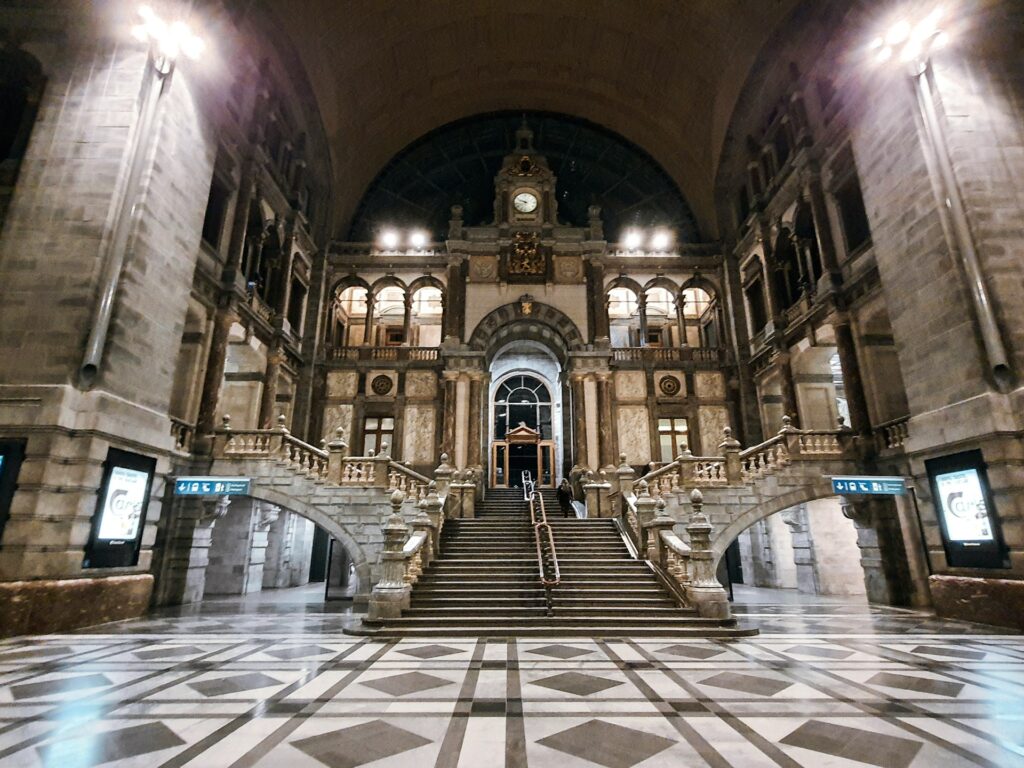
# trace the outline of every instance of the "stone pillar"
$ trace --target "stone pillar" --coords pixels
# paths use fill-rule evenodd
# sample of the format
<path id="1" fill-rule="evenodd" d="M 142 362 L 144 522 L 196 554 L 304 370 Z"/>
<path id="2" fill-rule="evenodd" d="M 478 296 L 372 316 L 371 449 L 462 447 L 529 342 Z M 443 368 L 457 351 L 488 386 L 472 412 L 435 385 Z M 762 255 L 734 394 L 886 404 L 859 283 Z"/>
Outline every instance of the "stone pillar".
<path id="1" fill-rule="evenodd" d="M 436 491 L 439 496 L 443 496 L 448 495 L 451 478 L 453 473 L 453 469 L 449 463 L 449 455 L 443 452 L 440 457 L 440 465 L 435 469 L 434 476 L 435 474 Z"/>
<path id="2" fill-rule="evenodd" d="M 214 527 L 217 521 L 227 513 L 230 502 L 229 496 L 216 499 L 178 499 L 170 511 L 173 516 L 173 522 L 163 547 L 163 557 L 154 602 L 158 605 L 178 605 L 201 601 L 205 590 L 207 568 Z"/>
<path id="3" fill-rule="evenodd" d="M 371 621 L 399 617 L 403 609 L 408 606 L 410 589 L 404 580 L 404 566 L 405 560 L 403 550 L 409 532 L 401 514 L 401 507 L 404 497 L 401 491 L 395 490 L 390 499 L 392 512 L 383 528 L 384 543 L 381 555 L 381 577 L 372 590 L 369 598 L 367 619 Z"/>
<path id="4" fill-rule="evenodd" d="M 604 286 L 604 265 L 598 261 L 589 261 L 587 267 L 588 292 L 591 298 L 591 304 L 592 326 L 591 341 L 609 337 L 610 333 L 606 297 Z"/>
<path id="5" fill-rule="evenodd" d="M 616 470 L 619 492 L 624 498 L 633 495 L 634 489 L 635 472 L 627 462 L 627 457 L 625 453 L 619 453 L 620 464 Z"/>
<path id="6" fill-rule="evenodd" d="M 484 387 L 485 375 L 480 372 L 472 372 L 470 376 L 469 387 L 468 432 L 467 445 L 468 443 L 467 466 L 476 467 L 481 465 L 482 446 L 481 439 L 484 406 L 482 394 Z"/>
<path id="7" fill-rule="evenodd" d="M 406 293 L 404 300 L 403 329 L 403 346 L 411 346 L 411 324 L 412 306 L 413 300 L 412 296 Z"/>
<path id="8" fill-rule="evenodd" d="M 794 427 L 799 428 L 800 422 L 795 384 L 788 351 L 780 351 L 776 353 L 775 365 L 778 372 L 782 402 L 785 415 L 791 418 Z"/>
<path id="9" fill-rule="evenodd" d="M 857 542 L 860 549 L 866 589 L 869 602 L 897 606 L 909 606 L 912 602 L 913 583 L 898 517 L 892 498 L 847 499 L 842 513 L 853 521 L 857 529 Z"/>
<path id="10" fill-rule="evenodd" d="M 588 463 L 585 467 L 595 470 L 600 467 L 599 428 L 599 409 L 596 380 L 593 375 L 588 375 L 583 382 L 583 389 L 586 420 L 586 454 Z"/>
<path id="11" fill-rule="evenodd" d="M 600 463 L 602 467 L 614 467 L 617 450 L 615 444 L 615 432 L 613 418 L 611 387 L 611 372 L 602 372 L 597 375 L 597 383 L 600 423 L 599 431 L 600 437 Z"/>
<path id="12" fill-rule="evenodd" d="M 804 180 L 805 196 L 809 203 L 811 210 L 819 253 L 822 260 L 823 274 L 823 280 L 829 280 L 829 288 L 839 283 L 839 271 L 838 260 L 827 211 L 825 195 L 819 175 L 815 172 L 807 175 Z"/>
<path id="13" fill-rule="evenodd" d="M 444 371 L 443 426 L 441 451 L 453 459 L 455 455 L 456 415 L 456 388 L 459 375 L 458 371 Z"/>
<path id="14" fill-rule="evenodd" d="M 688 347 L 686 331 L 685 304 L 685 294 L 681 291 L 676 298 L 676 315 L 679 337 L 679 347 Z"/>
<path id="15" fill-rule="evenodd" d="M 468 445 L 469 397 L 469 377 L 464 373 L 459 376 L 456 385 L 455 416 L 455 432 L 454 436 L 455 446 L 455 466 L 460 469 L 467 467 Z"/>
<path id="16" fill-rule="evenodd" d="M 436 485 L 432 481 L 427 497 L 423 499 L 419 502 L 419 506 L 429 519 L 432 531 L 431 544 L 434 557 L 440 554 L 440 532 L 442 525 L 442 503 L 438 495 Z"/>
<path id="17" fill-rule="evenodd" d="M 647 346 L 647 337 L 648 323 L 646 305 L 646 293 L 642 292 L 638 297 L 638 305 L 640 332 L 639 346 Z"/>
<path id="18" fill-rule="evenodd" d="M 374 330 L 373 321 L 375 302 L 375 298 L 367 289 L 366 304 L 366 315 L 364 319 L 364 331 L 363 346 L 374 346 L 373 332 Z"/>
<path id="19" fill-rule="evenodd" d="M 699 490 L 695 489 L 689 494 L 693 511 L 686 527 L 690 539 L 691 555 L 691 576 L 690 583 L 686 588 L 686 594 L 691 604 L 702 618 L 723 619 L 730 619 L 731 612 L 727 593 L 717 579 L 714 567 L 714 553 L 711 547 L 710 539 L 713 527 L 702 510 L 703 496 Z"/>
<path id="20" fill-rule="evenodd" d="M 870 435 L 871 427 L 868 406 L 851 327 L 847 317 L 834 325 L 836 344 L 850 416 L 851 427 L 858 435 Z M 873 445 L 872 441 L 861 441 L 866 445 Z"/>
<path id="21" fill-rule="evenodd" d="M 726 477 L 731 484 L 742 482 L 742 466 L 740 456 L 741 448 L 741 444 L 732 437 L 732 431 L 730 427 L 725 427 L 723 431 L 724 433 L 724 440 L 718 447 L 720 452 L 725 458 Z"/>
<path id="22" fill-rule="evenodd" d="M 443 321 L 444 328 L 443 332 L 445 339 L 453 338 L 460 342 L 462 341 L 465 312 L 465 276 L 463 272 L 464 256 L 454 256 L 447 269 L 446 298 Z"/>
<path id="23" fill-rule="evenodd" d="M 229 335 L 231 327 L 239 319 L 230 300 L 225 300 L 225 305 L 217 309 L 214 319 L 211 340 L 205 372 L 196 429 L 196 436 L 205 436 L 213 432 L 216 422 L 216 415 L 226 362 Z"/>
<path id="24" fill-rule="evenodd" d="M 280 340 L 275 340 L 268 354 L 264 378 L 264 383 L 259 408 L 258 429 L 268 429 L 273 426 L 275 414 L 280 370 L 281 364 L 284 360 L 284 355 L 281 349 Z"/>
<path id="25" fill-rule="evenodd" d="M 583 379 L 582 375 L 575 374 L 570 377 L 572 404 L 574 419 L 574 449 L 575 453 L 574 464 L 583 468 L 588 467 L 588 454 L 587 425 Z"/>
<path id="26" fill-rule="evenodd" d="M 655 516 L 658 501 L 650 495 L 646 481 L 641 481 L 638 495 L 635 501 L 638 530 L 638 540 L 637 545 L 640 557 L 654 560 L 658 557 L 656 549 L 657 545 L 651 540 L 649 527 Z"/>

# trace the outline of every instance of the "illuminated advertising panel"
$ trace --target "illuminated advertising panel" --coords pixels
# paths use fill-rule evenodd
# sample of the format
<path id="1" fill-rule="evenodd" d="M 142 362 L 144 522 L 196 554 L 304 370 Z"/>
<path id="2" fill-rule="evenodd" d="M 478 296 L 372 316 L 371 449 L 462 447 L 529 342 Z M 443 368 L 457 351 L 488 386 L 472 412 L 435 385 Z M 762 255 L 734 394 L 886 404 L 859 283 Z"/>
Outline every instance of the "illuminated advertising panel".
<path id="1" fill-rule="evenodd" d="M 975 568 L 1009 568 L 1008 553 L 1002 539 L 997 512 L 994 507 L 985 464 L 980 450 L 974 450 L 927 460 L 925 465 L 929 478 L 933 502 L 946 555 L 947 564 L 952 567 Z"/>
<path id="2" fill-rule="evenodd" d="M 91 533 L 83 562 L 85 568 L 124 567 L 137 565 L 148 504 L 156 463 L 155 458 L 111 448 L 108 453 Z"/>

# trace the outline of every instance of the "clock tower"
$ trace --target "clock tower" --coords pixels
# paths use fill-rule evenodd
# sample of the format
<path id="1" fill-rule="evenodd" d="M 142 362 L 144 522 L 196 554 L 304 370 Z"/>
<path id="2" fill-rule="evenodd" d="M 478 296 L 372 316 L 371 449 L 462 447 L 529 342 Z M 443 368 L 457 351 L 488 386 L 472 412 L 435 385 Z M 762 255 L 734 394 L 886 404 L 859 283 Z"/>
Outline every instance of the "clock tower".
<path id="1" fill-rule="evenodd" d="M 515 150 L 506 156 L 495 180 L 495 224 L 501 227 L 513 227 L 519 229 L 534 227 L 553 226 L 557 225 L 557 204 L 555 194 L 556 178 L 548 166 L 546 158 L 536 153 L 533 144 L 533 133 L 524 122 L 515 135 Z"/>

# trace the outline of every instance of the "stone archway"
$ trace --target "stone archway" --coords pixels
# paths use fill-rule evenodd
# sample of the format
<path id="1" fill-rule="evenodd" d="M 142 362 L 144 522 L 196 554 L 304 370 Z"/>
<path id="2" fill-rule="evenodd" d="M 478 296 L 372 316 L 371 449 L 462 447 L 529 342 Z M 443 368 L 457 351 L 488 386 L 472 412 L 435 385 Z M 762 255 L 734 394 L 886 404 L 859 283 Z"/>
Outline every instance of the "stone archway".
<path id="1" fill-rule="evenodd" d="M 356 576 L 362 592 L 356 598 L 364 597 L 371 586 L 371 565 L 360 545 L 344 526 L 319 507 L 307 503 L 298 497 L 253 483 L 250 495 L 254 499 L 266 502 L 303 516 L 322 528 L 345 547 L 355 568 Z"/>
<path id="2" fill-rule="evenodd" d="M 499 350 L 514 341 L 529 340 L 537 342 L 553 350 L 564 368 L 567 362 L 569 352 L 581 349 L 584 345 L 584 338 L 575 322 L 561 311 L 551 305 L 525 299 L 498 307 L 482 318 L 470 336 L 468 346 L 475 351 L 484 352 L 488 365 Z"/>

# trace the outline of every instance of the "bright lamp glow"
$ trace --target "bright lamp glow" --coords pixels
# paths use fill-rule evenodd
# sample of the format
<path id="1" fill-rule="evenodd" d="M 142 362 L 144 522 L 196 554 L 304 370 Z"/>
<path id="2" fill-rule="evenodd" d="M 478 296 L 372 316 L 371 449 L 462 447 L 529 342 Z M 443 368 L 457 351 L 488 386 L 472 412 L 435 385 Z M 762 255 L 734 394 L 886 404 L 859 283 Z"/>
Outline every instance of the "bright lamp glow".
<path id="1" fill-rule="evenodd" d="M 922 65 L 926 63 L 931 53 L 946 45 L 949 40 L 948 35 L 942 31 L 939 25 L 944 15 L 944 9 L 938 6 L 920 20 L 902 19 L 892 25 L 884 37 L 875 37 L 866 48 L 871 52 L 876 63 L 881 64 L 893 59 L 902 63 Z"/>
<path id="2" fill-rule="evenodd" d="M 148 42 L 162 57 L 174 61 L 182 52 L 188 59 L 197 60 L 205 48 L 205 42 L 194 33 L 184 21 L 179 20 L 169 24 L 163 20 L 147 5 L 141 5 L 137 11 L 142 22 L 132 28 L 132 35 L 141 42 Z"/>
<path id="3" fill-rule="evenodd" d="M 425 232 L 418 230 L 412 232 L 409 236 L 409 242 L 412 247 L 417 250 L 421 250 L 428 244 L 428 238 Z"/>
<path id="4" fill-rule="evenodd" d="M 393 250 L 398 247 L 400 241 L 400 237 L 398 232 L 394 230 L 385 230 L 380 236 L 380 245 L 387 250 Z"/>
<path id="5" fill-rule="evenodd" d="M 667 251 L 671 245 L 672 240 L 671 236 L 667 231 L 659 230 L 652 235 L 650 243 L 651 247 L 654 251 Z"/>
<path id="6" fill-rule="evenodd" d="M 636 230 L 630 230 L 625 233 L 623 240 L 623 244 L 628 251 L 635 251 L 641 247 L 643 239 L 642 233 Z"/>

